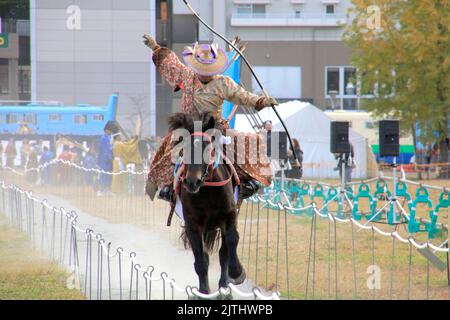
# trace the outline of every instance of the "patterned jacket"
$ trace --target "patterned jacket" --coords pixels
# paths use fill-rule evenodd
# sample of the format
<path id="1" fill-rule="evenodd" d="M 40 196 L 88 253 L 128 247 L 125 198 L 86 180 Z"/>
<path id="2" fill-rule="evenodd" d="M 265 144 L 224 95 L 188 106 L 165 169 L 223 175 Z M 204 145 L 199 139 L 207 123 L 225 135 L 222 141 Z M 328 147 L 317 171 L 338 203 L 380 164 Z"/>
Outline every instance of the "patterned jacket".
<path id="1" fill-rule="evenodd" d="M 183 112 L 196 115 L 202 112 L 211 112 L 217 121 L 221 120 L 223 100 L 227 100 L 237 105 L 256 107 L 258 101 L 261 97 L 252 93 L 247 91 L 226 75 L 215 75 L 211 81 L 206 84 L 202 83 L 195 72 L 180 61 L 174 52 L 169 49 L 164 47 L 160 47 L 153 52 L 153 61 L 163 78 L 165 78 L 173 88 L 179 87 L 182 91 L 182 95 L 181 108 Z"/>

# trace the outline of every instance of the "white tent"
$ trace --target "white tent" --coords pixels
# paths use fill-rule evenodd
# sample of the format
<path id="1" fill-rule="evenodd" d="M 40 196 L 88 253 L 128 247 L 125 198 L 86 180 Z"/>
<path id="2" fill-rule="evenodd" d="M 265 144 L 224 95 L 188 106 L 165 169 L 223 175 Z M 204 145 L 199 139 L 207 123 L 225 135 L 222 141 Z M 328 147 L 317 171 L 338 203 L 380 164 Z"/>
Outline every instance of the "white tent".
<path id="1" fill-rule="evenodd" d="M 300 143 L 301 148 L 304 152 L 303 159 L 303 177 L 308 178 L 339 178 L 339 172 L 333 169 L 337 167 L 337 161 L 334 156 L 330 151 L 330 124 L 331 120 L 326 114 L 316 107 L 309 103 L 297 101 L 291 101 L 275 107 L 288 129 L 292 139 L 296 138 Z M 367 170 L 368 148 L 367 139 L 350 128 L 349 138 L 354 148 L 356 167 L 352 173 L 352 178 L 367 178 Z M 273 131 L 282 131 L 283 127 L 272 108 L 266 108 L 258 112 L 262 120 L 271 120 L 273 124 Z M 239 131 L 250 132 L 254 132 L 245 115 L 240 114 L 236 116 L 235 129 Z"/>

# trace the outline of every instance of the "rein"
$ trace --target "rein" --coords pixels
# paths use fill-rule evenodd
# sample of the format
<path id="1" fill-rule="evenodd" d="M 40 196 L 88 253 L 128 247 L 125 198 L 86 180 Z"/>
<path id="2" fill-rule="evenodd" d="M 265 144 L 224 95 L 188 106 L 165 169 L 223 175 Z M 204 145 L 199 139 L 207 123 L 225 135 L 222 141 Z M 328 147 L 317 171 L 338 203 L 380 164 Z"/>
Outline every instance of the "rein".
<path id="1" fill-rule="evenodd" d="M 213 179 L 212 178 L 214 171 L 218 168 L 220 161 L 221 157 L 228 160 L 222 153 L 224 153 L 221 151 L 217 153 L 216 159 L 213 164 L 209 164 L 203 174 L 201 179 L 204 187 L 222 187 L 227 184 L 235 177 L 238 184 L 240 183 L 239 179 L 237 178 L 237 174 L 234 173 L 232 168 L 228 178 L 224 180 L 218 181 L 210 181 L 206 180 L 209 175 L 209 179 Z M 175 165 L 173 174 L 176 180 L 178 180 L 181 184 L 184 180 L 185 169 L 185 165 L 180 158 L 181 161 L 177 162 Z M 195 136 L 207 137 L 209 142 L 211 142 L 211 137 L 207 133 L 203 132 L 195 132 L 190 135 Z M 229 161 L 225 161 L 231 166 Z"/>

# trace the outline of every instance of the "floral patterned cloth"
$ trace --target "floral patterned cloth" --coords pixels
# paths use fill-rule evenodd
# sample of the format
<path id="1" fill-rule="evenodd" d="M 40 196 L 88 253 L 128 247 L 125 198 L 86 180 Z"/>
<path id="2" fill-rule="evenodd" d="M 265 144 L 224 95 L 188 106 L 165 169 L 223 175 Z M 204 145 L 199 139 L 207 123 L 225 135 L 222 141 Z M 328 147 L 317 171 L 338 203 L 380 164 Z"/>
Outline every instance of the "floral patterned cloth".
<path id="1" fill-rule="evenodd" d="M 197 116 L 204 112 L 211 112 L 217 123 L 221 122 L 223 100 L 227 100 L 237 105 L 250 106 L 255 107 L 261 97 L 247 91 L 227 76 L 215 75 L 211 81 L 206 84 L 202 83 L 195 72 L 181 62 L 173 51 L 167 48 L 161 47 L 153 51 L 153 61 L 163 78 L 167 80 L 173 88 L 180 88 L 182 92 L 181 106 L 182 112 Z M 256 152 L 251 152 L 250 145 L 254 146 L 255 139 L 259 148 L 265 148 L 265 142 L 262 135 L 255 134 L 239 133 L 234 131 L 226 133 L 233 138 L 234 160 L 236 171 L 241 179 L 253 178 L 268 186 L 271 180 L 271 172 L 270 163 L 265 155 L 257 159 L 250 159 L 250 155 L 255 156 Z M 173 166 L 171 153 L 173 146 L 171 140 L 172 133 L 170 131 L 163 139 L 162 144 L 154 156 L 148 177 L 149 181 L 161 187 L 173 183 Z M 245 141 L 245 155 L 237 147 L 236 141 Z"/>

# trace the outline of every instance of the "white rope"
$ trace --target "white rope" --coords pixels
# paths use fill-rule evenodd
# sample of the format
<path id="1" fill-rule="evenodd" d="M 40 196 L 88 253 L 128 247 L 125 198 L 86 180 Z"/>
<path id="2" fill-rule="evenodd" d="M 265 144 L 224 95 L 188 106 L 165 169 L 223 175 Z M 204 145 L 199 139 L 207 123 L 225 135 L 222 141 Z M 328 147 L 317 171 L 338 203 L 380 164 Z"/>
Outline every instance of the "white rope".
<path id="1" fill-rule="evenodd" d="M 201 298 L 208 299 L 216 298 L 218 296 L 223 293 L 223 288 L 209 294 L 204 294 L 199 292 L 198 289 L 188 286 L 184 289 L 177 284 L 174 279 L 169 279 L 168 275 L 164 272 L 158 277 L 151 277 L 148 271 L 150 269 L 154 270 L 153 266 L 144 267 L 139 264 L 138 263 L 135 252 L 126 253 L 120 246 L 116 249 L 114 254 L 110 254 L 105 244 L 106 241 L 100 233 L 96 233 L 90 228 L 85 228 L 79 227 L 79 223 L 76 221 L 77 216 L 75 211 L 68 211 L 61 207 L 58 211 L 58 208 L 49 205 L 47 199 L 40 199 L 33 197 L 31 191 L 26 191 L 17 186 L 11 185 L 7 185 L 4 181 L 0 181 L 0 184 L 3 189 L 10 189 L 26 195 L 30 199 L 37 203 L 44 205 L 51 210 L 70 217 L 71 223 L 74 229 L 75 230 L 81 233 L 89 235 L 97 240 L 101 246 L 102 249 L 107 256 L 112 257 L 120 253 L 121 255 L 130 259 L 133 263 L 135 270 L 140 270 L 144 269 L 148 270 L 143 273 L 143 277 L 151 281 L 167 281 L 176 291 L 194 295 Z M 246 293 L 238 289 L 234 285 L 230 284 L 229 289 L 234 292 L 243 297 L 250 297 L 254 296 L 254 293 Z M 276 294 L 273 294 L 266 296 L 259 294 L 258 297 L 265 300 L 270 300 L 280 297 Z"/>

